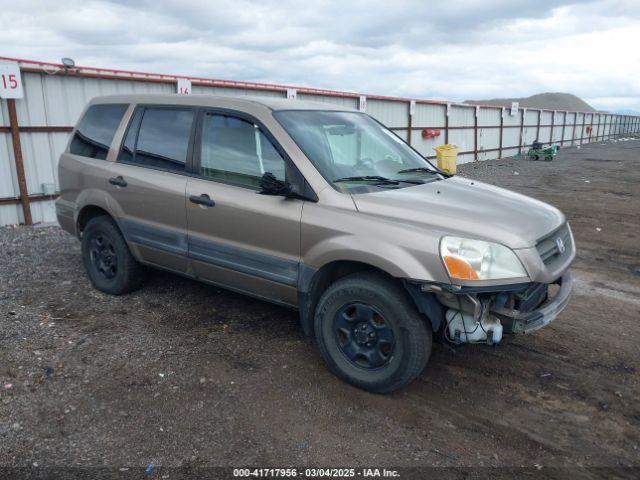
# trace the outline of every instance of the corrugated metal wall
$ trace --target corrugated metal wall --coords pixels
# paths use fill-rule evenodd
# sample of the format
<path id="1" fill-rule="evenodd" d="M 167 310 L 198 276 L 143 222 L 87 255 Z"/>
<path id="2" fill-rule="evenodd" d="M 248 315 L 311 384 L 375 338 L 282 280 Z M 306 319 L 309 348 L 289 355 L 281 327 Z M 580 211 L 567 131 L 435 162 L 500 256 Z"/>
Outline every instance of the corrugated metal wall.
<path id="1" fill-rule="evenodd" d="M 460 146 L 459 163 L 490 159 L 518 154 L 522 145 L 529 145 L 535 140 L 573 145 L 639 131 L 640 125 L 638 117 L 572 112 L 557 112 L 521 109 L 513 116 L 508 109 L 470 106 L 452 103 L 417 101 L 410 116 L 410 99 L 369 96 L 366 102 L 366 112 L 392 129 L 426 157 L 435 157 L 434 147 L 448 142 Z M 98 95 L 133 93 L 175 93 L 176 77 L 142 73 L 80 68 L 68 75 L 56 65 L 20 60 L 25 97 L 15 102 L 28 192 L 31 197 L 58 191 L 57 161 L 67 142 L 69 131 L 90 99 Z M 15 199 L 20 196 L 6 102 L 2 100 L 0 111 L 0 225 L 20 223 L 24 220 L 21 206 Z M 193 78 L 192 94 L 214 95 L 287 97 L 287 87 Z M 297 89 L 297 98 L 358 109 L 360 94 L 304 89 Z M 31 209 L 34 222 L 55 221 L 53 200 L 31 201 Z M 422 131 L 427 128 L 440 130 L 440 134 L 432 138 L 423 138 Z M 586 128 L 592 125 L 594 130 L 589 134 Z"/>

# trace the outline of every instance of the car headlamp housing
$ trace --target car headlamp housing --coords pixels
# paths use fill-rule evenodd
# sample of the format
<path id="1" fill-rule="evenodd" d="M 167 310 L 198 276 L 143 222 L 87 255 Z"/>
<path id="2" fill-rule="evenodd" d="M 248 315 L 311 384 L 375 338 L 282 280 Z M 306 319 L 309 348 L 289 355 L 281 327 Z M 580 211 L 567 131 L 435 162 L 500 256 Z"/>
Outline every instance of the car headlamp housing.
<path id="1" fill-rule="evenodd" d="M 446 236 L 441 239 L 440 246 L 440 255 L 449 275 L 452 280 L 477 281 L 510 279 L 527 277 L 527 273 L 518 257 L 510 248 L 497 243 L 451 236 Z"/>

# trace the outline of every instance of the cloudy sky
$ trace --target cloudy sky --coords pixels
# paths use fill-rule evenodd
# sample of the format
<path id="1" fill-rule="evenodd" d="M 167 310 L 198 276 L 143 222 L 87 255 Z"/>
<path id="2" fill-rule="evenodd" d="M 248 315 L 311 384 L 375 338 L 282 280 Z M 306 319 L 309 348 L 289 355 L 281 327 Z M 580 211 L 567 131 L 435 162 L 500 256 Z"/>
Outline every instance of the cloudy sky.
<path id="1" fill-rule="evenodd" d="M 313 1 L 267 0 L 260 1 L 230 0 L 75 1 L 58 2 L 25 0 L 14 2 L 2 1 L 0 12 L 0 55 L 56 62 L 63 56 L 73 57 L 78 65 L 118 68 L 229 79 L 281 83 L 388 95 L 454 100 L 523 96 L 549 91 L 572 92 L 600 109 L 640 108 L 640 6 L 637 0 L 607 0 L 587 2 L 543 0 L 453 0 L 437 1 L 317 0 Z"/>

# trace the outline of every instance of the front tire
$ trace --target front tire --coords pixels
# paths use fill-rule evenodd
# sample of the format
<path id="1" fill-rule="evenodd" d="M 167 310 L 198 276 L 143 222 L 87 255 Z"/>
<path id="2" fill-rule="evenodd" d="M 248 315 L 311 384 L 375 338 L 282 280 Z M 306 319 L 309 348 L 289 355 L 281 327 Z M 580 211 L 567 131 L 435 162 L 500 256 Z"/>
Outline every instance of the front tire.
<path id="1" fill-rule="evenodd" d="M 387 393 L 405 387 L 419 375 L 426 365 L 432 349 L 432 331 L 428 320 L 421 316 L 405 291 L 394 281 L 381 275 L 368 273 L 349 275 L 330 285 L 319 300 L 314 321 L 315 336 L 321 353 L 330 371 L 343 380 L 367 391 L 378 393 Z"/>
<path id="2" fill-rule="evenodd" d="M 93 218 L 88 221 L 83 231 L 81 239 L 83 263 L 90 280 L 94 287 L 103 292 L 114 295 L 118 295 L 131 292 L 140 286 L 144 277 L 144 269 L 131 254 L 124 238 L 114 221 L 106 215 L 102 215 Z"/>

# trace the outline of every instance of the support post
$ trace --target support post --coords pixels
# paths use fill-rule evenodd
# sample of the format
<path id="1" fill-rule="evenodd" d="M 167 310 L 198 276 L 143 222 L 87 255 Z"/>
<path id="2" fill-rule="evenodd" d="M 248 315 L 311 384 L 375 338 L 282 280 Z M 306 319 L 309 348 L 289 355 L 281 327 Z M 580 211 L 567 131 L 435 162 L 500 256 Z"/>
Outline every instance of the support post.
<path id="1" fill-rule="evenodd" d="M 15 99 L 9 98 L 7 102 L 11 135 L 18 183 L 20 196 L 23 212 L 25 225 L 30 225 L 33 223 L 31 214 L 30 203 L 27 186 L 20 140 L 19 127 L 18 123 L 15 103 Z"/>
<path id="2" fill-rule="evenodd" d="M 561 135 L 561 146 L 564 146 L 564 139 L 566 126 L 567 116 L 568 112 L 566 110 L 563 115 L 563 121 Z"/>
<path id="3" fill-rule="evenodd" d="M 550 138 L 549 142 L 551 146 L 553 143 L 553 139 L 556 111 L 554 110 L 552 110 L 552 116 L 550 132 Z"/>
<path id="4" fill-rule="evenodd" d="M 474 116 L 474 161 L 478 161 L 478 123 L 479 107 L 477 106 L 475 107 Z"/>
<path id="5" fill-rule="evenodd" d="M 519 155 L 522 155 L 523 151 L 523 135 L 525 118 L 526 110 L 524 107 L 521 111 L 521 121 L 519 137 Z"/>
<path id="6" fill-rule="evenodd" d="M 499 140 L 499 154 L 498 158 L 502 158 L 503 142 L 504 119 L 505 112 L 505 108 L 503 106 L 501 109 L 500 121 Z"/>
<path id="7" fill-rule="evenodd" d="M 445 106 L 444 104 L 445 114 L 445 142 L 443 143 L 448 144 L 449 142 L 449 107 L 447 103 Z"/>
<path id="8" fill-rule="evenodd" d="M 574 116 L 573 129 L 572 135 L 571 146 L 573 146 L 575 141 L 576 125 L 577 124 L 578 112 L 574 112 Z"/>
<path id="9" fill-rule="evenodd" d="M 538 110 L 537 123 L 536 137 L 536 141 L 540 142 L 540 130 L 541 120 L 542 110 Z"/>
<path id="10" fill-rule="evenodd" d="M 412 118 L 413 114 L 412 109 L 412 103 L 410 100 L 408 107 L 408 123 L 407 138 L 407 142 L 411 147 L 412 141 Z"/>

